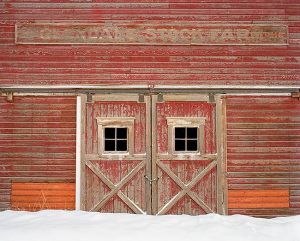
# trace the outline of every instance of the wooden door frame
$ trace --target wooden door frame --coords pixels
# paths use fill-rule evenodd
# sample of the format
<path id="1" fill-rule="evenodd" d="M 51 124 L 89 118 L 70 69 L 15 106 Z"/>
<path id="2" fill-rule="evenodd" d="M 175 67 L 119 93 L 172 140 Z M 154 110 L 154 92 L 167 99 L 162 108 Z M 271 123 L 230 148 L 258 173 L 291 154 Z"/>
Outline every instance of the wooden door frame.
<path id="1" fill-rule="evenodd" d="M 219 214 L 226 215 L 228 214 L 228 196 L 227 173 L 227 163 L 226 150 L 227 144 L 226 135 L 227 131 L 226 116 L 226 101 L 223 94 L 215 94 L 216 112 L 216 128 L 217 160 L 218 164 L 217 173 L 217 190 L 218 195 L 217 202 L 217 211 Z"/>
<path id="2" fill-rule="evenodd" d="M 85 143 L 86 123 L 86 111 L 87 95 L 83 95 L 82 93 L 81 98 L 81 149 L 80 168 L 80 210 L 86 210 L 86 197 L 84 192 L 85 188 L 85 149 L 86 151 Z"/>
<path id="3" fill-rule="evenodd" d="M 81 189 L 80 196 L 80 207 L 82 211 L 87 209 L 86 205 L 85 184 L 85 177 L 86 167 L 88 160 L 94 158 L 99 159 L 99 156 L 97 154 L 87 155 L 86 152 L 85 140 L 85 136 L 87 129 L 86 117 L 87 113 L 86 107 L 87 103 L 92 103 L 97 100 L 106 101 L 132 101 L 140 103 L 144 102 L 146 106 L 146 114 L 145 145 L 145 153 L 130 156 L 127 160 L 134 160 L 140 158 L 144 159 L 145 165 L 145 172 L 146 176 L 151 176 L 151 132 L 150 134 L 151 126 L 151 120 L 150 116 L 151 104 L 150 96 L 142 96 L 142 97 L 138 94 L 98 94 L 93 96 L 91 101 L 87 101 L 87 95 L 81 95 L 81 145 L 81 153 L 80 188 Z M 150 183 L 145 180 L 145 197 L 146 213 L 151 215 L 151 187 Z M 107 181 L 108 188 L 113 188 L 113 184 Z M 134 206 L 131 207 L 134 208 Z"/>
<path id="4" fill-rule="evenodd" d="M 216 104 L 215 113 L 216 152 L 217 172 L 217 213 L 222 214 L 227 214 L 227 191 L 226 168 L 226 154 L 225 150 L 226 146 L 226 132 L 225 104 L 222 95 L 214 95 L 212 99 L 208 94 L 172 94 L 174 93 L 166 94 L 165 93 L 159 97 L 158 95 L 151 95 L 152 100 L 151 103 L 152 110 L 151 111 L 152 115 L 151 119 L 152 123 L 152 180 L 155 180 L 152 184 L 152 214 L 158 214 L 158 185 L 156 180 L 158 180 L 157 171 L 157 128 L 157 124 L 156 120 L 157 116 L 157 103 L 162 102 L 158 100 L 160 98 L 164 101 L 203 101 L 208 102 L 212 101 Z"/>

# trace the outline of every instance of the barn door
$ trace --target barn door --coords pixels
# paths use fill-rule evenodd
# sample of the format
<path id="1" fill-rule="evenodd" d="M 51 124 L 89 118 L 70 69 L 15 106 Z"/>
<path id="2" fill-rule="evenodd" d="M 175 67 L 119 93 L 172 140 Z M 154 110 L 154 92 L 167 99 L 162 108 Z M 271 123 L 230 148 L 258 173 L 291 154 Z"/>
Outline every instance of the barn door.
<path id="1" fill-rule="evenodd" d="M 83 138 L 84 142 L 82 146 L 82 167 L 81 185 L 82 192 L 81 199 L 82 209 L 90 211 L 111 212 L 142 213 L 151 213 L 151 191 L 150 184 L 144 180 L 146 175 L 151 176 L 150 169 L 150 152 L 151 140 L 150 136 L 149 101 L 149 97 L 140 97 L 137 95 L 100 95 L 98 96 L 93 96 L 92 100 L 87 101 L 86 96 L 83 102 Z"/>
<path id="2" fill-rule="evenodd" d="M 152 197 L 153 213 L 158 214 L 190 214 L 192 215 L 203 214 L 217 211 L 217 169 L 215 127 L 215 104 L 208 102 L 208 97 L 192 95 L 166 95 L 155 97 L 154 95 L 152 114 L 153 119 L 152 132 L 153 143 L 152 160 Z"/>
<path id="3" fill-rule="evenodd" d="M 153 95 L 149 96 L 129 95 L 99 95 L 83 102 L 83 133 L 82 186 L 82 209 L 91 211 L 160 214 L 203 214 L 217 211 L 217 170 L 215 130 L 215 103 L 209 103 L 207 96 L 189 95 Z"/>

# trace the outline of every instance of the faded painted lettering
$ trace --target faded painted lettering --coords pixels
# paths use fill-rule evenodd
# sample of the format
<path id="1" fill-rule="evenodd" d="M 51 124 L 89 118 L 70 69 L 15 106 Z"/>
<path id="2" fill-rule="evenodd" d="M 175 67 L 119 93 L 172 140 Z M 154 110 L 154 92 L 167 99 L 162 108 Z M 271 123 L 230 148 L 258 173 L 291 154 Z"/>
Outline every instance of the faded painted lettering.
<path id="1" fill-rule="evenodd" d="M 283 45 L 287 44 L 287 26 L 261 25 L 250 24 L 248 25 L 204 25 L 196 24 L 192 25 L 186 24 L 174 25 L 154 24 L 150 25 L 144 24 L 137 24 L 133 25 L 127 24 L 62 24 L 47 24 L 23 24 L 17 25 L 16 39 L 16 43 L 21 44 L 114 44 L 165 45 L 271 45 L 276 44 Z"/>

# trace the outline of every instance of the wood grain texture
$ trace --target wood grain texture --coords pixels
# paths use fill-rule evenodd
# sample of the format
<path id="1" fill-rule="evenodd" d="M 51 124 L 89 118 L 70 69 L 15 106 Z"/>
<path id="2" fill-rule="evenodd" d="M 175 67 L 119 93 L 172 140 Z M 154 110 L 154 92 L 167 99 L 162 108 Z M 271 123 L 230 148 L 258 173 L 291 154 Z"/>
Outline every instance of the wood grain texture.
<path id="1" fill-rule="evenodd" d="M 75 210 L 75 183 L 31 183 L 21 182 L 19 183 L 12 183 L 11 200 L 11 207 L 13 210 L 36 211 L 47 209 L 56 209 Z"/>
<path id="2" fill-rule="evenodd" d="M 6 97 L 0 97 L 0 190 L 1 194 L 0 205 L 0 210 L 9 209 L 10 207 L 11 182 L 15 181 L 38 182 L 75 182 L 75 147 L 76 97 L 46 96 L 41 97 L 33 96 L 14 96 L 13 102 L 7 102 Z M 23 205 L 20 200 L 19 205 Z"/>
<path id="3" fill-rule="evenodd" d="M 73 1 L 39 0 L 31 1 L 23 0 L 17 1 L 1 2 L 0 45 L 0 87 L 6 85 L 22 85 L 35 84 L 39 85 L 80 84 L 188 84 L 215 85 L 282 85 L 299 86 L 300 32 L 299 1 L 295 0 L 271 1 L 261 0 L 253 2 L 232 0 L 224 1 L 211 1 L 207 2 L 175 0 L 161 0 L 95 1 L 91 2 L 81 1 Z M 62 24 L 101 24 L 117 22 L 154 26 L 158 23 L 174 26 L 186 22 L 192 25 L 196 22 L 203 26 L 208 25 L 217 26 L 221 24 L 238 26 L 251 24 L 284 26 L 288 27 L 288 45 L 284 46 L 168 46 L 132 46 L 128 45 L 96 46 L 92 45 L 74 46 L 61 45 L 57 46 L 44 45 L 40 46 L 32 45 L 24 46 L 15 44 L 15 24 L 38 23 L 48 22 Z"/>
<path id="4" fill-rule="evenodd" d="M 153 136 L 152 134 L 154 148 L 152 169 L 153 177 L 156 181 L 153 184 L 153 204 L 154 214 L 181 214 L 198 215 L 217 211 L 218 200 L 219 194 L 217 194 L 217 163 L 215 153 L 216 153 L 215 112 L 215 104 L 203 101 L 203 96 L 198 95 L 198 102 L 195 96 L 191 97 L 187 95 L 182 96 L 178 95 L 163 95 L 164 102 L 159 102 L 155 101 L 152 107 L 155 119 L 153 119 Z M 176 120 L 175 127 L 181 121 L 185 124 L 194 119 L 206 120 L 203 126 L 203 136 L 199 135 L 200 143 L 203 141 L 203 150 L 199 153 L 188 154 L 183 152 L 179 154 L 172 152 L 173 141 L 171 128 L 167 126 Z M 205 159 L 205 154 L 213 157 Z"/>
<path id="5" fill-rule="evenodd" d="M 147 193 L 146 186 L 145 175 L 151 176 L 145 171 L 148 171 L 149 159 L 148 153 L 149 149 L 145 145 L 151 140 L 148 136 L 150 127 L 146 125 L 148 116 L 146 116 L 147 111 L 146 108 L 149 105 L 144 102 L 138 102 L 138 95 L 94 95 L 93 102 L 85 103 L 84 110 L 85 115 L 84 128 L 84 150 L 81 161 L 84 168 L 82 171 L 83 180 L 82 187 L 82 197 L 84 209 L 90 211 L 108 212 L 143 213 L 147 210 L 151 210 L 151 205 L 150 200 L 145 200 L 152 198 Z M 109 153 L 101 152 L 99 155 L 99 145 L 103 145 L 103 133 L 99 132 L 99 127 L 103 130 L 102 126 L 97 124 L 97 119 L 104 125 L 110 127 L 118 124 L 122 124 L 122 120 L 132 123 L 131 130 L 132 134 L 128 134 L 128 138 L 132 139 L 127 141 L 132 144 L 132 149 L 127 154 L 123 152 Z"/>
<path id="6" fill-rule="evenodd" d="M 228 190 L 228 209 L 253 209 L 276 208 L 289 208 L 289 189 L 285 189 L 281 190 Z"/>
<path id="7" fill-rule="evenodd" d="M 227 172 L 229 195 L 229 214 L 234 214 L 238 213 L 256 216 L 276 216 L 298 214 L 300 210 L 299 200 L 300 192 L 299 178 L 300 174 L 300 167 L 299 160 L 300 156 L 299 145 L 300 103 L 298 99 L 287 96 L 230 96 L 226 98 L 227 142 Z M 272 207 L 272 213 L 265 210 Z M 242 195 L 238 198 L 236 194 Z"/>

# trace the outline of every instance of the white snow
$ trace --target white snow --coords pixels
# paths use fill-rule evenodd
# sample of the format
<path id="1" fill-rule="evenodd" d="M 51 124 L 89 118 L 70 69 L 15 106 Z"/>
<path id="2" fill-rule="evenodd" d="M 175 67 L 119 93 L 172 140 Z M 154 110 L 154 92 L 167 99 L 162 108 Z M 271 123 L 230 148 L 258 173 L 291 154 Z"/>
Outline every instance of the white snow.
<path id="1" fill-rule="evenodd" d="M 49 210 L 37 212 L 6 211 L 0 212 L 0 241 L 106 241 L 201 241 L 300 241 L 300 216 L 285 217 L 270 219 L 262 219 L 239 215 L 229 216 L 224 216 L 213 214 L 199 216 L 177 215 L 156 216 L 142 215 L 120 214 L 108 214 L 77 211 L 59 211 Z"/>

